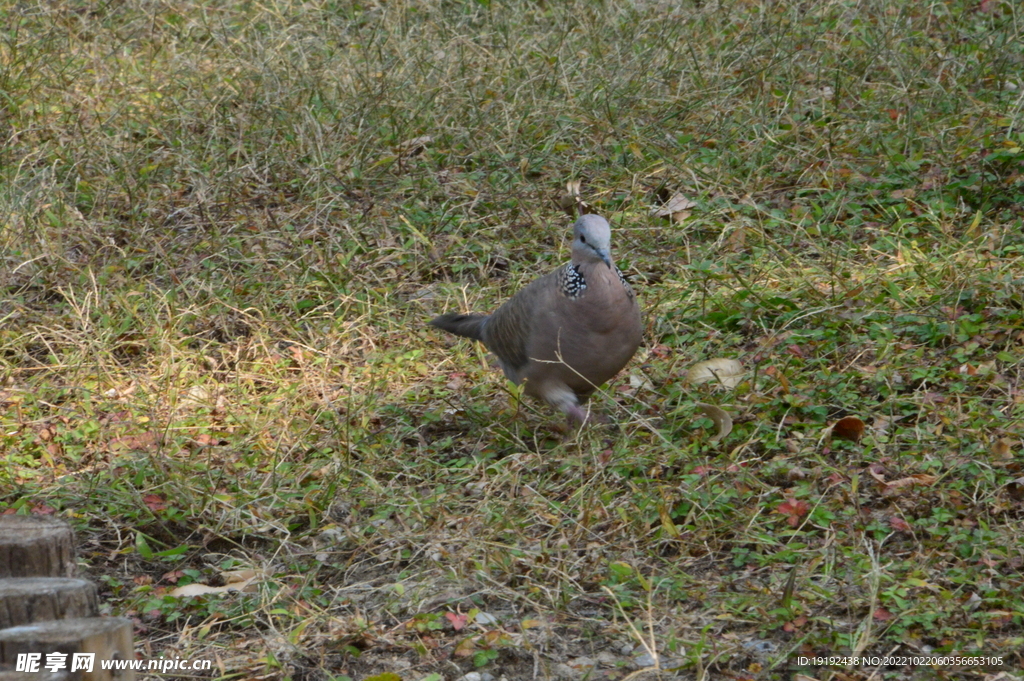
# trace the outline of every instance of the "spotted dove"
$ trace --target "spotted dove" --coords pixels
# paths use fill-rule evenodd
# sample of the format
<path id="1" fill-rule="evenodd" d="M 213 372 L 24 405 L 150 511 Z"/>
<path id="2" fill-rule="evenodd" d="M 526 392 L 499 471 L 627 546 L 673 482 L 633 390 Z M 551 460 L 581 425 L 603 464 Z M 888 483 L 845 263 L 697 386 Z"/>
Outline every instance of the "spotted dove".
<path id="1" fill-rule="evenodd" d="M 580 217 L 574 225 L 571 261 L 526 286 L 492 314 L 446 314 L 433 319 L 429 324 L 457 335 L 481 341 L 498 359 L 507 378 L 517 384 L 525 384 L 525 392 L 565 412 L 570 419 L 583 424 L 587 414 L 581 407 L 596 389 L 619 372 L 633 356 L 642 341 L 641 315 L 634 292 L 622 274 L 613 264 L 610 253 L 610 225 L 604 218 L 589 213 Z"/>

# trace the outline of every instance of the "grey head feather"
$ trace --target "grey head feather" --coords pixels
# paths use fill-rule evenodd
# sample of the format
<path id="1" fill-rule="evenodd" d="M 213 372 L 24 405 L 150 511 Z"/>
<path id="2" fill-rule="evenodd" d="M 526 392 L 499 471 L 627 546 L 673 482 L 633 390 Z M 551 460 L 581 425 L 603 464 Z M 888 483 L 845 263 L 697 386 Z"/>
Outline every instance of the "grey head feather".
<path id="1" fill-rule="evenodd" d="M 572 259 L 574 263 L 579 264 L 590 262 L 604 262 L 609 268 L 613 267 L 610 255 L 610 244 L 611 232 L 609 223 L 603 217 L 593 214 L 584 214 L 576 222 L 573 228 Z"/>

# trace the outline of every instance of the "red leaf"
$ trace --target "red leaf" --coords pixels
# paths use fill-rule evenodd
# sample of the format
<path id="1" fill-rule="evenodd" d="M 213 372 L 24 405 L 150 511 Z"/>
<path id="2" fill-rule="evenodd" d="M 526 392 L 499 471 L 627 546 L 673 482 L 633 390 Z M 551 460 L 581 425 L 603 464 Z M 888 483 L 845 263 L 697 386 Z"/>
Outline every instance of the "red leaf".
<path id="1" fill-rule="evenodd" d="M 186 574 L 181 570 L 176 570 L 165 573 L 166 574 L 162 575 L 161 580 L 166 581 L 172 583 L 177 583 L 178 580 Z"/>
<path id="2" fill-rule="evenodd" d="M 894 619 L 895 615 L 889 611 L 884 608 L 877 608 L 873 614 L 874 618 L 879 621 L 886 621 Z"/>
<path id="3" fill-rule="evenodd" d="M 460 631 L 466 624 L 468 620 L 467 615 L 453 612 L 448 612 L 444 614 L 456 631 Z"/>
<path id="4" fill-rule="evenodd" d="M 912 529 L 908 522 L 900 516 L 893 516 L 889 518 L 889 523 L 893 530 L 903 532 L 910 533 Z"/>
<path id="5" fill-rule="evenodd" d="M 671 351 L 667 345 L 656 345 L 650 349 L 650 353 L 660 358 L 667 357 Z"/>
<path id="6" fill-rule="evenodd" d="M 164 510 L 167 508 L 165 501 L 158 495 L 150 494 L 144 496 L 143 500 L 145 504 L 151 511 L 156 512 Z"/>
<path id="7" fill-rule="evenodd" d="M 800 523 L 800 519 L 810 511 L 810 507 L 806 502 L 793 498 L 789 498 L 777 507 L 776 512 L 784 514 L 788 516 L 787 521 L 792 527 L 796 527 Z"/>

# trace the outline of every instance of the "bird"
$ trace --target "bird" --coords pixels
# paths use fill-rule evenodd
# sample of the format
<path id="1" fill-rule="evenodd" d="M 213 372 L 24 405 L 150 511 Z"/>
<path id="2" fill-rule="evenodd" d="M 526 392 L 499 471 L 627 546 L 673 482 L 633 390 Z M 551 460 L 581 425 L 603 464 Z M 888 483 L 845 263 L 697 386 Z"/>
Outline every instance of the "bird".
<path id="1" fill-rule="evenodd" d="M 433 318 L 430 325 L 456 335 L 480 341 L 495 355 L 506 377 L 516 384 L 524 386 L 524 392 L 565 413 L 570 423 L 585 424 L 588 414 L 582 407 L 597 388 L 617 374 L 631 359 L 642 342 L 643 323 L 640 308 L 634 291 L 622 273 L 613 263 L 610 247 L 611 229 L 607 219 L 595 214 L 584 214 L 574 223 L 570 261 L 527 285 L 490 315 L 449 313 Z"/>

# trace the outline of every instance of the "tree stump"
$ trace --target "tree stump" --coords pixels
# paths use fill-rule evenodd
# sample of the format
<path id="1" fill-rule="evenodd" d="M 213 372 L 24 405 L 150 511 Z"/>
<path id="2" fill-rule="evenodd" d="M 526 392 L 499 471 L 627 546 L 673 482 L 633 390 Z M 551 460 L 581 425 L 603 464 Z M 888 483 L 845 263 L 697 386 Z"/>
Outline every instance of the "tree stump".
<path id="1" fill-rule="evenodd" d="M 44 577 L 40 578 L 0 578 L 0 629 L 49 620 L 92 617 L 100 614 L 96 586 L 91 582 L 81 579 Z"/>
<path id="2" fill-rule="evenodd" d="M 103 669 L 102 661 L 134 661 L 131 620 L 120 618 L 105 618 L 93 617 L 50 621 L 15 627 L 0 631 L 0 662 L 9 667 L 15 666 L 19 654 L 41 654 L 40 669 L 44 669 L 50 653 L 59 653 L 68 656 L 58 671 L 69 671 L 69 681 L 134 681 L 135 670 L 127 669 L 119 670 Z M 94 654 L 92 671 L 71 671 L 72 656 L 77 653 Z"/>
<path id="3" fill-rule="evenodd" d="M 4 515 L 0 517 L 0 578 L 21 577 L 74 577 L 76 570 L 73 532 L 68 524 L 58 519 L 49 517 Z"/>
<path id="4" fill-rule="evenodd" d="M 18 672 L 13 670 L 13 667 L 9 669 L 5 667 L 0 669 L 0 681 L 72 681 L 72 677 L 66 672 L 52 672 L 44 671 L 32 673 L 30 672 Z"/>

